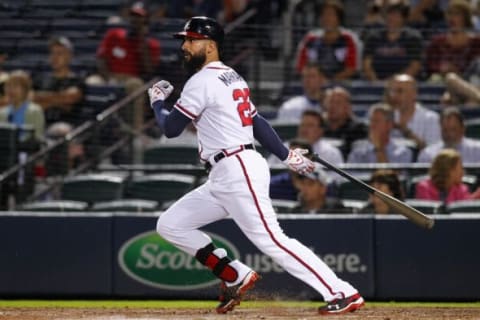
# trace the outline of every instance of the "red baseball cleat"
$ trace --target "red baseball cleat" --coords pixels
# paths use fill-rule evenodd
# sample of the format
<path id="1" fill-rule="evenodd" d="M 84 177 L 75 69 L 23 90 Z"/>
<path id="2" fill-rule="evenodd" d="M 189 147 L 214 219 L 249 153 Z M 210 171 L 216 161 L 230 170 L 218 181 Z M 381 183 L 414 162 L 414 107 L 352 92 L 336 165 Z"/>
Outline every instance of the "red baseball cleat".
<path id="1" fill-rule="evenodd" d="M 364 300 L 358 293 L 351 296 L 347 297 L 343 299 L 337 299 L 329 302 L 324 306 L 320 307 L 318 310 L 321 315 L 330 315 L 343 314 L 349 312 L 353 312 L 359 309 L 365 305 Z"/>
<path id="2" fill-rule="evenodd" d="M 256 281 L 260 280 L 260 276 L 254 271 L 250 271 L 245 277 L 242 282 L 235 286 L 227 287 L 223 281 L 221 287 L 221 291 L 219 299 L 220 303 L 216 308 L 217 313 L 225 314 L 226 313 L 233 310 L 235 306 L 239 305 L 241 300 L 247 291 L 253 288 Z"/>

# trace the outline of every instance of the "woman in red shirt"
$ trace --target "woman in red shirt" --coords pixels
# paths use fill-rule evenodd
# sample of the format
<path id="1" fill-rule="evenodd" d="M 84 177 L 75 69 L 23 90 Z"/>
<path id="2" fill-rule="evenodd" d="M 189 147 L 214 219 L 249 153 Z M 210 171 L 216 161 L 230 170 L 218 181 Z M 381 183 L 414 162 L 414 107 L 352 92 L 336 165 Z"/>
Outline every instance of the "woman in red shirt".
<path id="1" fill-rule="evenodd" d="M 446 15 L 448 27 L 448 31 L 434 36 L 431 41 L 426 50 L 426 60 L 428 72 L 432 75 L 443 76 L 450 71 L 458 74 L 462 74 L 473 60 L 480 55 L 480 37 L 468 30 L 472 27 L 472 13 L 469 1 L 463 0 L 452 0 L 449 5 L 446 11 Z"/>
<path id="2" fill-rule="evenodd" d="M 461 200 L 480 199 L 480 187 L 474 193 L 470 193 L 468 186 L 461 182 L 464 174 L 464 171 L 460 154 L 456 151 L 452 149 L 445 149 L 440 151 L 433 161 L 429 171 L 430 178 L 427 179 L 420 182 L 416 185 L 416 199 L 435 200 L 439 200 L 447 204 L 455 201 Z"/>

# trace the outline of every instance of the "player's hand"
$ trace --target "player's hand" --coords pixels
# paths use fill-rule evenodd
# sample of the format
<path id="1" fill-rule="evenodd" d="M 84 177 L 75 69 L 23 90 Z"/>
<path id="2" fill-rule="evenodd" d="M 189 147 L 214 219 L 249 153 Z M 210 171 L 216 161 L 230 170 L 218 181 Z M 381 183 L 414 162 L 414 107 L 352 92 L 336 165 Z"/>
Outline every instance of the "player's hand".
<path id="1" fill-rule="evenodd" d="M 150 101 L 151 106 L 156 102 L 160 100 L 165 101 L 172 92 L 174 88 L 169 82 L 165 80 L 161 80 L 153 85 L 152 87 L 148 89 L 148 93 Z"/>
<path id="2" fill-rule="evenodd" d="M 315 167 L 314 163 L 303 155 L 308 154 L 308 150 L 299 148 L 295 148 L 297 149 L 290 150 L 288 156 L 283 162 L 285 164 L 293 171 L 299 173 L 303 175 L 309 173 L 313 171 Z"/>

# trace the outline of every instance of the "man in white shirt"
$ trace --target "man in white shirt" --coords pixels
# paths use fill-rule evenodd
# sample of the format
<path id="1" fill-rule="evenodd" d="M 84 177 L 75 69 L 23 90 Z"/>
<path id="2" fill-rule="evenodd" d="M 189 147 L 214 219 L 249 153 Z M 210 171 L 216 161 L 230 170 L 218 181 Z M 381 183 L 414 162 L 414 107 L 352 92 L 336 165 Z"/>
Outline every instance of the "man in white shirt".
<path id="1" fill-rule="evenodd" d="M 436 112 L 426 109 L 417 102 L 417 93 L 416 80 L 408 74 L 397 74 L 388 81 L 386 89 L 386 102 L 391 105 L 395 111 L 395 129 L 393 132 L 393 137 L 402 137 L 414 141 L 419 150 L 430 144 L 437 142 L 441 138 L 439 122 L 439 116 Z"/>
<path id="2" fill-rule="evenodd" d="M 440 120 L 442 140 L 428 146 L 419 153 L 418 162 L 424 162 L 428 163 L 443 149 L 451 148 L 457 151 L 461 154 L 463 163 L 478 163 L 480 160 L 480 141 L 465 137 L 465 128 L 463 116 L 458 108 L 450 107 L 442 111 Z"/>
<path id="3" fill-rule="evenodd" d="M 283 121 L 299 121 L 302 115 L 305 110 L 315 110 L 320 111 L 322 110 L 321 103 L 323 96 L 323 87 L 326 85 L 327 81 L 320 66 L 315 63 L 309 63 L 302 68 L 302 83 L 304 94 L 292 97 L 283 103 L 278 112 L 277 119 Z"/>

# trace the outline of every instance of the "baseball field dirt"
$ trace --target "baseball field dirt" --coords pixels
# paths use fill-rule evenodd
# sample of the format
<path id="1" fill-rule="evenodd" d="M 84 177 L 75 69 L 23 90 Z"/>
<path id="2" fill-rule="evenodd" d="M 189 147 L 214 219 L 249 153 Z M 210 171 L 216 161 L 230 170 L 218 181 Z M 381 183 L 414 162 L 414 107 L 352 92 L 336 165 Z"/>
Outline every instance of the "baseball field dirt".
<path id="1" fill-rule="evenodd" d="M 331 316 L 327 317 L 317 315 L 314 303 L 290 302 L 285 304 L 277 302 L 246 302 L 227 315 L 219 315 L 214 312 L 215 302 L 202 302 L 199 307 L 195 307 L 195 301 L 185 307 L 185 304 L 180 304 L 177 308 L 172 301 L 164 303 L 159 301 L 144 307 L 140 304 L 125 305 L 105 303 L 101 308 L 102 303 L 93 303 L 92 306 L 84 307 L 79 304 L 57 303 L 50 301 L 49 305 L 40 306 L 33 304 L 26 306 L 16 306 L 12 304 L 0 303 L 0 320 L 75 320 L 79 319 L 110 320 L 131 319 L 206 320 L 230 320 L 237 319 L 244 320 L 251 319 L 255 320 L 328 319 L 332 318 L 354 320 L 372 319 L 379 320 L 465 320 L 480 320 L 480 304 L 422 304 L 368 303 L 364 308 L 357 312 L 335 317 Z"/>

